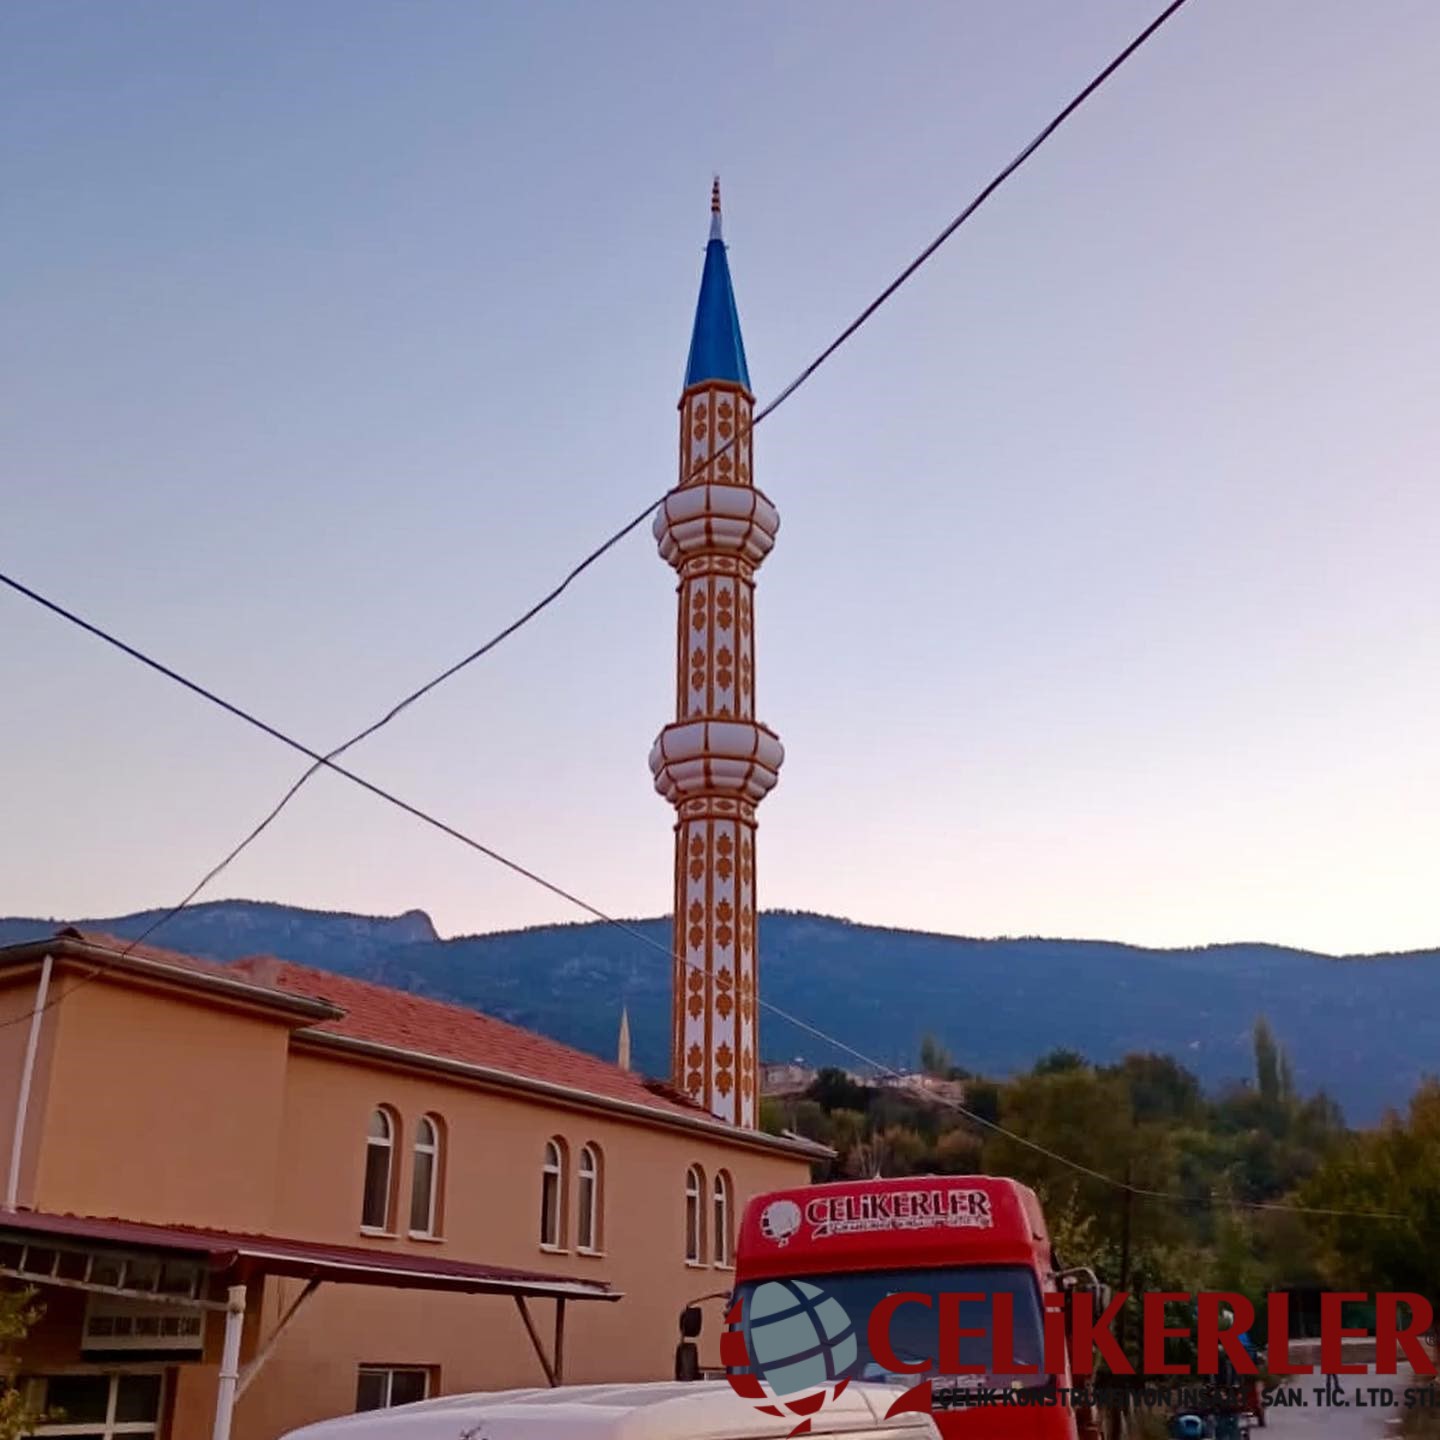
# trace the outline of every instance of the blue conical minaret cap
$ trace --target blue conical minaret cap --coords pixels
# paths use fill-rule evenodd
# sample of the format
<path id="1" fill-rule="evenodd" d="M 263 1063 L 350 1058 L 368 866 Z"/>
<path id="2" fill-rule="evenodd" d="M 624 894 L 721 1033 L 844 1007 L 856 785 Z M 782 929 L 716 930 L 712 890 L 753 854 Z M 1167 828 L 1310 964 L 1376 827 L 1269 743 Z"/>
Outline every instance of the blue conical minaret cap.
<path id="1" fill-rule="evenodd" d="M 707 248 L 685 380 L 685 388 L 713 381 L 737 383 L 749 391 L 750 384 L 739 320 L 722 236 L 719 181 L 717 176 L 712 187 L 710 237 Z"/>

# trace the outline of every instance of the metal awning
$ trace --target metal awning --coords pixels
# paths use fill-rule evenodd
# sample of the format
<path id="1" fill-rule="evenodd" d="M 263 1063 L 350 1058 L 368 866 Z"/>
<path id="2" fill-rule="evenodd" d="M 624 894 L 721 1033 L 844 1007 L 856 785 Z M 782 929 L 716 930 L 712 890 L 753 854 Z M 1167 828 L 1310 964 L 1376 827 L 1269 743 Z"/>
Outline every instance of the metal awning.
<path id="1" fill-rule="evenodd" d="M 0 1209 L 0 1275 L 32 1285 L 61 1287 L 159 1307 L 224 1312 L 226 1319 L 215 1432 L 217 1440 L 228 1438 L 233 1405 L 255 1377 L 294 1318 L 323 1282 L 504 1296 L 513 1298 L 549 1385 L 562 1384 L 565 1307 L 567 1300 L 616 1301 L 624 1297 L 604 1282 L 518 1270 L 396 1250 L 330 1245 L 294 1239 L 100 1218 Z M 250 1282 L 268 1277 L 298 1278 L 306 1283 L 247 1367 L 239 1368 L 240 1342 Z M 553 1343 L 548 1356 L 527 1302 L 535 1298 L 555 1301 Z M 226 1299 L 213 1298 L 216 1281 L 226 1285 Z"/>
<path id="2" fill-rule="evenodd" d="M 606 1283 L 392 1250 L 354 1246 L 338 1246 L 294 1239 L 128 1221 L 0 1209 L 0 1273 L 37 1283 L 69 1282 L 93 1289 L 70 1257 L 126 1253 L 169 1253 L 202 1261 L 211 1275 L 237 1283 L 266 1275 L 325 1282 L 540 1298 L 615 1301 L 623 1297 Z M 153 1290 L 135 1291 L 136 1298 L 164 1299 Z M 15 1267 L 17 1248 L 28 1251 L 23 1267 Z"/>

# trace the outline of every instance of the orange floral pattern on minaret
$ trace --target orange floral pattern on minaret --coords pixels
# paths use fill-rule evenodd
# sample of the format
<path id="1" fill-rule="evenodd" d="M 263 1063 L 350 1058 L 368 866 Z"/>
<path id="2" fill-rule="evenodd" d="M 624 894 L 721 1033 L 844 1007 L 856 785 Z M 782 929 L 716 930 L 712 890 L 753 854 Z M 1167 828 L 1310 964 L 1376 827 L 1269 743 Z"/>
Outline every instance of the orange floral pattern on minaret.
<path id="1" fill-rule="evenodd" d="M 679 574 L 675 720 L 663 729 L 650 754 L 656 787 L 676 808 L 672 1083 L 720 1118 L 748 1129 L 758 1126 L 758 972 L 755 873 L 756 807 L 776 782 L 784 751 L 776 734 L 755 719 L 754 598 L 756 571 L 772 547 L 780 524 L 777 510 L 753 484 L 751 424 L 755 400 L 750 392 L 720 233 L 718 180 L 712 195 L 712 229 L 686 387 L 680 401 L 680 484 L 666 497 L 653 526 L 661 554 Z M 733 336 L 713 327 L 733 325 Z"/>

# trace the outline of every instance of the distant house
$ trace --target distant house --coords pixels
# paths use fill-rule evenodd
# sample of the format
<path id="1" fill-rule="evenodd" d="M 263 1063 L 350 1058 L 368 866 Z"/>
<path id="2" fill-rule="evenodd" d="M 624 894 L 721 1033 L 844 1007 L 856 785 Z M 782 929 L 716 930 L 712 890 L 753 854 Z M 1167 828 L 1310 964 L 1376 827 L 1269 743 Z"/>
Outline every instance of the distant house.
<path id="1" fill-rule="evenodd" d="M 902 1090 L 922 1101 L 929 1099 L 937 1103 L 964 1103 L 965 1082 L 938 1078 L 921 1073 L 878 1075 L 844 1071 L 844 1077 L 854 1085 L 893 1090 Z M 789 1062 L 766 1062 L 760 1066 L 762 1095 L 775 1098 L 791 1098 L 808 1090 L 818 1077 L 818 1070 L 797 1060 Z"/>
<path id="2" fill-rule="evenodd" d="M 788 1062 L 765 1062 L 760 1065 L 760 1087 L 762 1096 L 783 1097 L 801 1093 L 813 1083 L 817 1074 L 816 1070 L 798 1061 Z"/>
<path id="3" fill-rule="evenodd" d="M 20 1373 L 37 1403 L 67 1414 L 57 1434 L 178 1440 L 229 1433 L 237 1440 L 269 1440 L 309 1420 L 461 1390 L 670 1376 L 679 1310 L 694 1297 L 730 1289 L 735 1218 L 751 1194 L 806 1182 L 821 1146 L 728 1125 L 665 1085 L 473 1011 L 273 959 L 224 966 L 67 929 L 51 940 L 0 948 L 0 1140 L 10 1158 L 6 1203 L 0 1210 L 0 1275 L 37 1286 L 46 1313 L 20 1354 Z"/>
<path id="4" fill-rule="evenodd" d="M 915 1073 L 898 1077 L 882 1083 L 894 1088 L 901 1088 L 921 1099 L 929 1097 L 940 1103 L 952 1102 L 958 1104 L 964 1104 L 966 1092 L 965 1081 L 945 1079 L 921 1073 Z"/>

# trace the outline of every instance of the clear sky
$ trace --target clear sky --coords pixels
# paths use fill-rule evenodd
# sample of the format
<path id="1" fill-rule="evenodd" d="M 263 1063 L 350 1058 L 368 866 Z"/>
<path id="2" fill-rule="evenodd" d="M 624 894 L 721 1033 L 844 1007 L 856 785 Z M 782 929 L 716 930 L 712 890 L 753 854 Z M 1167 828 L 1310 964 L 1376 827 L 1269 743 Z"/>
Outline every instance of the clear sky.
<path id="1" fill-rule="evenodd" d="M 781 783 L 761 812 L 761 903 L 958 933 L 1093 936 L 1162 944 L 1260 938 L 1336 951 L 1440 945 L 1440 656 L 1438 183 L 1440 7 L 1428 0 L 1194 0 L 757 438 L 757 476 L 784 519 L 759 591 L 759 708 L 789 749 Z M 768 398 L 1159 8 L 1158 0 L 859 3 L 180 3 L 14 0 L 0 7 L 0 565 L 322 748 L 336 743 L 522 610 L 593 544 L 674 483 L 677 401 L 717 169 L 753 382 Z M 671 811 L 651 790 L 646 753 L 672 708 L 673 575 L 639 532 L 521 635 L 352 755 L 356 767 L 619 915 L 661 914 L 669 901 Z M 254 823 L 298 772 L 293 756 L 18 599 L 0 594 L 0 913 L 100 914 L 172 903 Z M 446 934 L 581 917 L 556 899 L 324 776 L 212 892 L 376 913 L 423 906 Z"/>

